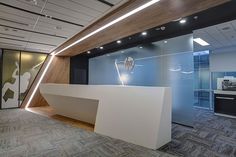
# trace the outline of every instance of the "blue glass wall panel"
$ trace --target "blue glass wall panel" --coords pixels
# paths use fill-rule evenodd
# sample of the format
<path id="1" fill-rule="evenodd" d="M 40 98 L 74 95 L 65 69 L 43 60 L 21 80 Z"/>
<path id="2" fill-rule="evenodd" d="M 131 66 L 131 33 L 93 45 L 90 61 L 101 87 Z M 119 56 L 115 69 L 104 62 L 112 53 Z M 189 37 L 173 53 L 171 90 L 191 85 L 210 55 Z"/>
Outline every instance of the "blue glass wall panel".
<path id="1" fill-rule="evenodd" d="M 194 106 L 204 108 L 210 109 L 212 105 L 211 102 L 211 95 L 212 91 L 210 83 L 210 77 L 211 75 L 209 65 L 209 51 L 202 51 L 198 52 L 195 52 L 194 55 L 194 76 L 195 80 L 194 87 Z"/>
<path id="2" fill-rule="evenodd" d="M 192 125 L 193 119 L 194 88 L 194 79 L 193 52 L 192 34 L 183 36 L 166 40 L 167 41 L 160 41 L 143 45 L 120 51 L 107 55 L 97 57 L 89 59 L 89 84 L 101 84 L 120 85 L 151 86 L 163 86 L 172 87 L 173 103 L 173 122 L 175 122 L 187 125 Z"/>

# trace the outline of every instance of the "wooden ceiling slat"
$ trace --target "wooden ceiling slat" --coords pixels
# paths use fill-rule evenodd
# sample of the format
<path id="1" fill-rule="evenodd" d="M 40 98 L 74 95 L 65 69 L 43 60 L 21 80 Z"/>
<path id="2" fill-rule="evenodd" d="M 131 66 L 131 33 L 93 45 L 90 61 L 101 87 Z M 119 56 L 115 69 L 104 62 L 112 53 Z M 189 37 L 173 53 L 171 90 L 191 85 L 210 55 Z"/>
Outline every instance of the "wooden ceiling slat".
<path id="1" fill-rule="evenodd" d="M 110 27 L 105 30 L 100 32 L 95 35 L 72 47 L 59 54 L 59 55 L 64 56 L 73 56 L 81 53 L 91 49 L 125 37 L 154 27 L 162 25 L 176 19 L 190 15 L 207 9 L 230 1 L 231 0 L 170 0 L 161 0 L 161 1 L 146 9 Z M 56 53 L 62 49 L 77 40 L 109 22 L 147 2 L 146 0 L 130 0 L 129 2 L 123 5 L 104 17 L 99 20 L 76 35 L 58 48 L 56 49 Z"/>

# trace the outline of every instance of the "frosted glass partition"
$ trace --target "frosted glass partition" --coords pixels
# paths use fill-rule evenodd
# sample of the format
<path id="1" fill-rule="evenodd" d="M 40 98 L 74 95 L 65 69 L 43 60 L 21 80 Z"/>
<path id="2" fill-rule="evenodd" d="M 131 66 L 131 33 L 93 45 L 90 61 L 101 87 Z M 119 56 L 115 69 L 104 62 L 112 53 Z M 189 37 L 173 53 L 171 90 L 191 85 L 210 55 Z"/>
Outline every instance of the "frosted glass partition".
<path id="1" fill-rule="evenodd" d="M 147 44 L 120 51 L 107 55 L 97 57 L 89 59 L 89 84 L 98 85 L 104 84 L 115 85 L 123 85 L 146 86 L 161 86 L 172 87 L 173 103 L 172 117 L 174 122 L 192 126 L 193 118 L 194 89 L 194 77 L 193 54 L 192 34 L 169 39 L 164 41 L 160 41 Z"/>

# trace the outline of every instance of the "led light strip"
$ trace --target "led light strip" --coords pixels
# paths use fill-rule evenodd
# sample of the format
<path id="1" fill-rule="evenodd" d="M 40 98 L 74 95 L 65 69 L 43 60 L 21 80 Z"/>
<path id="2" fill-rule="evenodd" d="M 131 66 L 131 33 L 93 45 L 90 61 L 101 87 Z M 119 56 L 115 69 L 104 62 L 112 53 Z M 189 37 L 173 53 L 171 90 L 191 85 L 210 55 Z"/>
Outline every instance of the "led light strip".
<path id="1" fill-rule="evenodd" d="M 107 28 L 121 21 L 138 12 L 141 11 L 146 8 L 160 1 L 161 0 L 152 0 L 139 7 L 129 12 L 118 18 L 103 26 L 94 31 L 83 37 L 79 39 L 73 43 L 68 46 L 57 52 L 52 52 L 52 54 L 57 55 L 62 52 L 77 44 L 90 37 Z"/>
<path id="2" fill-rule="evenodd" d="M 56 56 L 52 55 L 49 61 L 46 66 L 46 67 L 43 72 L 41 76 L 40 77 L 40 78 L 35 87 L 25 107 L 26 108 L 28 108 L 37 90 L 39 86 L 47 71 L 49 67 L 52 62 L 54 57 Z"/>
<path id="3" fill-rule="evenodd" d="M 101 27 L 85 36 L 79 39 L 73 43 L 68 46 L 57 52 L 52 52 L 51 55 L 52 55 L 41 76 L 33 91 L 33 92 L 30 97 L 27 103 L 25 108 L 28 108 L 39 86 L 51 63 L 54 57 L 60 53 L 81 42 L 90 37 L 107 28 L 129 17 L 130 16 L 135 14 L 156 3 L 160 1 L 161 0 L 152 0 L 139 7 L 123 15 L 107 24 Z"/>

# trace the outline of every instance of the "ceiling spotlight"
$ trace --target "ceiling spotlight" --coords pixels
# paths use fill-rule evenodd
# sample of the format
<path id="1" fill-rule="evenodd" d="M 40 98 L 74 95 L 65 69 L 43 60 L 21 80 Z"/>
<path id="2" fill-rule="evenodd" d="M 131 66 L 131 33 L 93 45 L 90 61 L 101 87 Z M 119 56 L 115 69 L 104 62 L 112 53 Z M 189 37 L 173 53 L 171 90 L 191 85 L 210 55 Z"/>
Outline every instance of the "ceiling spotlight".
<path id="1" fill-rule="evenodd" d="M 163 31 L 167 28 L 163 26 L 159 29 L 161 29 Z"/>
<path id="2" fill-rule="evenodd" d="M 145 36 L 147 35 L 147 32 L 142 32 L 142 35 Z"/>
<path id="3" fill-rule="evenodd" d="M 102 46 L 100 48 L 101 50 L 104 49 Z"/>
<path id="4" fill-rule="evenodd" d="M 202 46 L 207 46 L 211 45 L 202 39 L 200 38 L 196 38 L 194 39 L 193 40 L 193 41 L 201 45 Z"/>
<path id="5" fill-rule="evenodd" d="M 181 23 L 179 24 L 183 24 L 186 23 L 186 19 L 183 19 L 179 21 Z"/>
<path id="6" fill-rule="evenodd" d="M 166 39 L 164 42 L 165 44 L 169 42 L 167 41 Z"/>
<path id="7" fill-rule="evenodd" d="M 123 42 L 120 40 L 117 41 L 118 45 L 119 44 Z"/>
<path id="8" fill-rule="evenodd" d="M 143 49 L 143 47 L 141 46 L 138 48 Z"/>
<path id="9" fill-rule="evenodd" d="M 87 51 L 87 54 L 90 54 L 91 52 L 92 51 Z"/>

